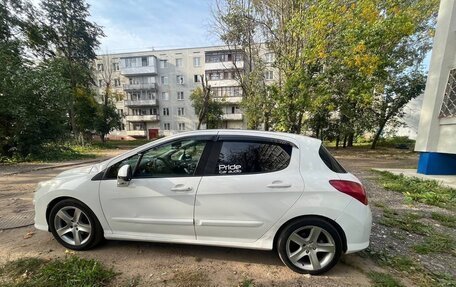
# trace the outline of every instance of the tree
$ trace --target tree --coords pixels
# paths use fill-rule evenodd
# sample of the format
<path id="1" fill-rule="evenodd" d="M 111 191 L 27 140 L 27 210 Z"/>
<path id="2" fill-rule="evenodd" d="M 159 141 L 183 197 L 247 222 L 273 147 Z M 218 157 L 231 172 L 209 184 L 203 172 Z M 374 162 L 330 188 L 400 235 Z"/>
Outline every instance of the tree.
<path id="1" fill-rule="evenodd" d="M 211 96 L 211 89 L 207 82 L 207 79 L 203 76 L 201 76 L 202 80 L 202 87 L 198 87 L 194 90 L 190 96 L 195 112 L 198 116 L 198 124 L 197 129 L 200 129 L 202 124 L 205 123 L 207 129 L 211 129 L 218 128 L 221 123 L 223 113 L 221 103 L 215 100 Z"/>
<path id="2" fill-rule="evenodd" d="M 373 110 L 373 114 L 377 125 L 371 148 L 375 149 L 384 129 L 388 122 L 401 115 L 401 111 L 406 104 L 411 100 L 422 94 L 424 92 L 425 84 L 425 76 L 419 71 L 415 71 L 408 74 L 396 75 L 391 78 L 393 78 L 389 86 L 387 86 L 382 94 L 378 95 Z"/>
<path id="3" fill-rule="evenodd" d="M 123 98 L 122 94 L 116 92 L 113 88 L 114 65 L 113 64 L 112 58 L 107 52 L 104 58 L 103 56 L 102 65 L 101 77 L 102 87 L 102 91 L 100 95 L 101 99 L 101 107 L 100 105 L 96 121 L 95 129 L 103 142 L 105 141 L 105 136 L 115 128 L 120 128 L 121 124 L 121 116 L 116 112 L 116 108 L 114 102 Z"/>
<path id="4" fill-rule="evenodd" d="M 258 42 L 256 38 L 259 32 L 257 23 L 255 21 L 255 13 L 253 1 L 247 0 L 232 0 L 222 1 L 220 0 L 215 3 L 215 8 L 213 14 L 213 21 L 214 31 L 227 46 L 233 54 L 243 54 L 243 65 L 238 65 L 235 56 L 232 62 L 235 74 L 235 78 L 242 90 L 243 99 L 241 103 L 242 108 L 247 120 L 247 127 L 251 129 L 259 128 L 263 124 L 264 129 L 268 130 L 270 126 L 271 107 L 269 105 L 272 101 L 271 94 L 266 85 L 264 75 L 268 68 L 262 56 L 264 49 L 264 45 Z"/>
<path id="5" fill-rule="evenodd" d="M 89 89 L 94 82 L 92 78 L 92 65 L 96 57 L 95 49 L 99 46 L 99 37 L 104 36 L 102 29 L 96 24 L 87 20 L 90 15 L 88 11 L 89 7 L 84 0 L 42 0 L 41 5 L 44 14 L 42 24 L 43 37 L 35 42 L 40 43 L 48 43 L 45 48 L 49 48 L 46 52 L 53 58 L 58 57 L 62 58 L 65 63 L 65 72 L 64 76 L 68 81 L 73 91 L 73 95 L 68 102 L 68 112 L 73 133 L 77 135 L 79 130 L 77 124 L 75 112 L 75 103 L 78 90 L 82 88 Z"/>

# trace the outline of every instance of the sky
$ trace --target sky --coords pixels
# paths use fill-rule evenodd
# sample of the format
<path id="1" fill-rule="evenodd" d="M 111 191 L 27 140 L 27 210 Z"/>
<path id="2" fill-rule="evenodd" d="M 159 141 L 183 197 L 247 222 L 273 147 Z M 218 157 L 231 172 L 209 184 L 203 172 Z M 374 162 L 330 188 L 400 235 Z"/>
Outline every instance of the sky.
<path id="1" fill-rule="evenodd" d="M 175 48 L 204 46 L 220 44 L 219 40 L 210 31 L 211 12 L 212 0 L 88 0 L 91 20 L 102 26 L 106 37 L 102 38 L 99 53 L 114 53 L 155 49 Z"/>

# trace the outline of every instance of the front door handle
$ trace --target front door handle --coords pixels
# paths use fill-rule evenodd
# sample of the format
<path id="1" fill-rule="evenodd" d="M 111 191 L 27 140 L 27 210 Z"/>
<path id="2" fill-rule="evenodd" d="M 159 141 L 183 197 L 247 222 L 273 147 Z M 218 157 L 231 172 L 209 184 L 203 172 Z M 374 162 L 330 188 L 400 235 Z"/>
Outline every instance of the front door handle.
<path id="1" fill-rule="evenodd" d="M 269 188 L 288 188 L 292 186 L 291 184 L 285 183 L 281 181 L 274 181 L 270 184 L 266 186 Z"/>
<path id="2" fill-rule="evenodd" d="M 171 187 L 171 191 L 178 192 L 187 192 L 192 191 L 192 188 L 187 186 L 181 185 L 177 185 L 172 188 Z"/>

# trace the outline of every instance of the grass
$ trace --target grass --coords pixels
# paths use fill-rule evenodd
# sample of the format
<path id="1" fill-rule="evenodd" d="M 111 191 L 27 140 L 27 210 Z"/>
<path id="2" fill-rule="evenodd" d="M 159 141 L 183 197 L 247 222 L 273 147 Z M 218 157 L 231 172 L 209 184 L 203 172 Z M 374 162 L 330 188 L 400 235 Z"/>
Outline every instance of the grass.
<path id="1" fill-rule="evenodd" d="M 383 251 L 375 252 L 368 248 L 360 254 L 362 255 L 366 255 L 381 266 L 391 268 L 394 272 L 401 271 L 401 276 L 405 276 L 412 280 L 418 286 L 439 286 L 443 287 L 452 286 L 456 286 L 456 280 L 452 275 L 448 274 L 430 272 L 422 267 L 419 263 L 408 255 L 393 256 Z M 380 280 L 385 276 L 379 275 L 375 278 Z M 376 286 L 401 286 L 399 285 L 373 285 Z M 374 280 L 374 284 L 382 284 L 382 280 L 378 283 Z"/>
<path id="2" fill-rule="evenodd" d="M 94 287 L 107 286 L 117 274 L 111 269 L 107 268 L 98 261 L 85 259 L 74 256 L 70 256 L 63 259 L 56 259 L 48 261 L 36 258 L 25 258 L 16 260 L 8 263 L 0 268 L 0 285 L 11 287 L 27 287 L 38 286 L 57 287 L 90 286 Z"/>
<path id="3" fill-rule="evenodd" d="M 435 180 L 425 180 L 414 177 L 410 178 L 403 175 L 395 175 L 389 172 L 383 171 L 374 171 L 380 176 L 378 180 L 382 186 L 386 189 L 398 192 L 403 193 L 408 200 L 441 207 L 456 211 L 456 189 L 443 186 Z"/>
<path id="4" fill-rule="evenodd" d="M 116 141 L 106 141 L 105 143 L 97 142 L 92 142 L 91 144 L 81 145 L 66 143 L 59 144 L 57 143 L 44 145 L 40 150 L 26 156 L 15 155 L 11 157 L 0 156 L 0 163 L 38 162 L 59 162 L 84 159 L 95 158 L 100 150 L 105 149 L 117 149 L 121 148 L 130 149 L 151 142 L 147 140 L 122 141 L 118 140 Z"/>
<path id="5" fill-rule="evenodd" d="M 396 287 L 403 286 L 403 285 L 399 283 L 396 279 L 389 274 L 377 272 L 372 271 L 367 274 L 369 278 L 373 281 L 373 285 L 371 286 L 378 287 Z"/>
<path id="6" fill-rule="evenodd" d="M 252 279 L 246 278 L 238 285 L 241 287 L 255 287 L 254 280 Z"/>
<path id="7" fill-rule="evenodd" d="M 419 221 L 422 217 L 420 214 L 407 212 L 400 214 L 384 206 L 383 211 L 383 216 L 380 220 L 379 223 L 386 226 L 398 228 L 409 232 L 421 235 L 428 235 L 432 233 L 433 229 L 429 226 Z"/>
<path id="8" fill-rule="evenodd" d="M 455 228 L 456 226 L 456 216 L 452 215 L 448 215 L 436 212 L 432 212 L 431 214 L 431 218 L 434 220 L 438 221 L 441 225 L 452 228 Z"/>
<path id="9" fill-rule="evenodd" d="M 420 254 L 441 253 L 449 253 L 456 257 L 456 242 L 452 237 L 445 234 L 439 233 L 433 233 L 433 234 L 425 238 L 423 242 L 415 245 L 414 244 L 413 248 L 416 252 Z"/>
<path id="10" fill-rule="evenodd" d="M 103 142 L 94 142 L 93 141 L 92 146 L 104 149 L 108 149 L 127 148 L 133 148 L 151 142 L 150 140 L 144 139 L 138 139 L 136 140 L 129 141 L 115 140 L 111 140 Z"/>

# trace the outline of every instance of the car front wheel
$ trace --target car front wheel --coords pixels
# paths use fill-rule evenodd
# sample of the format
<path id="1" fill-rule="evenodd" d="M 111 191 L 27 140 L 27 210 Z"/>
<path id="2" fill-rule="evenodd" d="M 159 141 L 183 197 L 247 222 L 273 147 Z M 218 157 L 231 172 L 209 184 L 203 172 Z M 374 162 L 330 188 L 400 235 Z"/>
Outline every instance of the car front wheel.
<path id="1" fill-rule="evenodd" d="M 71 199 L 67 199 L 59 202 L 52 208 L 49 217 L 49 222 L 50 230 L 57 241 L 67 248 L 75 250 L 85 250 L 95 246 L 103 239 L 103 234 L 101 226 L 94 214 L 88 207 L 78 201 Z"/>
<path id="2" fill-rule="evenodd" d="M 282 261 L 295 272 L 316 275 L 326 272 L 332 268 L 338 261 L 342 252 L 342 241 L 340 236 L 336 229 L 326 220 L 316 217 L 306 218 L 297 220 L 291 223 L 284 228 L 279 236 L 277 243 L 277 250 Z"/>

